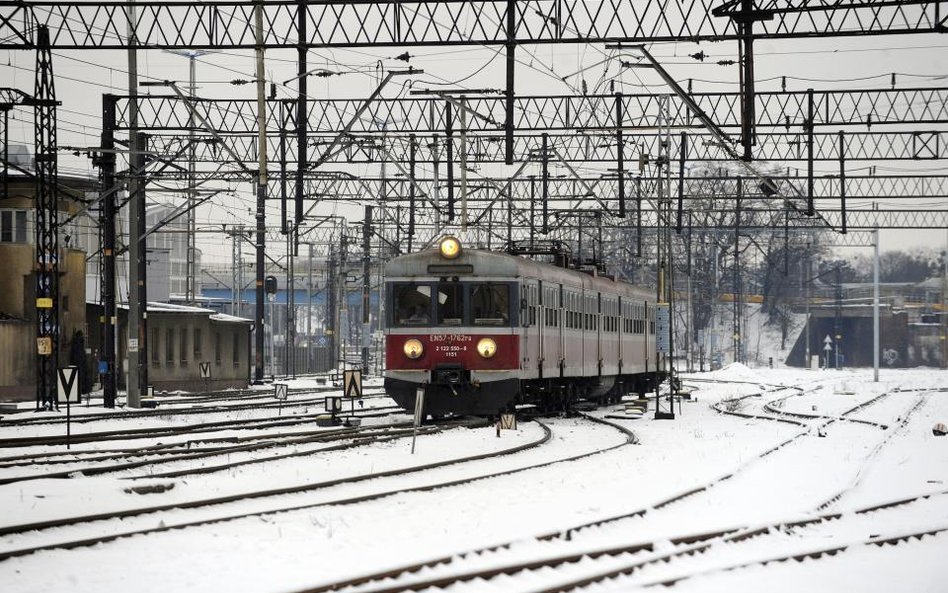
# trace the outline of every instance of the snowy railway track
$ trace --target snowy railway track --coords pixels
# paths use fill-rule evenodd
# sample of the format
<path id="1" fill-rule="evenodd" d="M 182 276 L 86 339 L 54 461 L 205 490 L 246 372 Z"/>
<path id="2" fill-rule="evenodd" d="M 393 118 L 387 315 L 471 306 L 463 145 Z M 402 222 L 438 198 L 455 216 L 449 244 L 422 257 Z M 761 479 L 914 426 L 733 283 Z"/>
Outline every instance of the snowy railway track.
<path id="1" fill-rule="evenodd" d="M 883 393 L 857 405 L 837 415 L 830 415 L 801 412 L 791 412 L 782 409 L 783 403 L 790 398 L 812 393 L 801 390 L 799 394 L 794 394 L 768 402 L 763 406 L 763 410 L 782 417 L 790 417 L 805 420 L 822 420 L 842 421 L 868 425 L 885 430 L 889 427 L 886 424 L 857 418 L 849 418 L 850 415 L 869 407 L 899 391 L 895 390 Z"/>
<path id="2" fill-rule="evenodd" d="M 162 464 L 199 461 L 240 453 L 250 453 L 272 448 L 347 441 L 339 444 L 229 462 L 164 472 L 151 472 L 142 475 L 130 476 L 125 479 L 150 478 L 166 478 L 211 473 L 241 466 L 348 449 L 412 436 L 411 423 L 404 422 L 395 424 L 371 426 L 332 431 L 314 431 L 271 434 L 252 438 L 232 446 L 203 449 L 191 449 L 195 441 L 185 443 L 183 448 L 158 451 L 148 449 L 115 451 L 111 454 L 81 461 L 109 461 L 121 457 L 144 457 L 145 459 L 112 464 L 83 467 L 74 467 L 61 471 L 0 478 L 0 485 L 38 479 L 64 479 L 106 474 L 142 468 L 153 468 Z M 441 425 L 424 426 L 419 430 L 423 435 L 458 425 L 458 423 L 446 423 Z M 58 460 L 54 463 L 68 463 L 72 460 Z"/>
<path id="3" fill-rule="evenodd" d="M 324 403 L 325 396 L 313 399 L 292 399 L 296 396 L 303 396 L 319 394 L 341 393 L 340 389 L 336 387 L 298 389 L 289 392 L 290 398 L 283 402 L 273 401 L 273 394 L 269 392 L 237 397 L 238 403 L 228 403 L 226 399 L 202 398 L 198 400 L 175 399 L 159 400 L 160 406 L 145 410 L 130 410 L 118 412 L 90 413 L 75 414 L 70 418 L 70 423 L 79 424 L 107 420 L 120 420 L 142 418 L 161 418 L 172 414 L 176 416 L 192 414 L 210 414 L 244 410 L 255 410 L 265 408 L 287 408 L 300 405 L 320 405 Z M 8 416 L 0 417 L 0 428 L 56 424 L 66 424 L 66 417 L 62 415 L 23 418 L 19 417 L 12 418 Z M 385 397 L 384 392 L 381 388 L 365 389 L 366 400 Z M 182 403 L 194 403 L 198 401 L 215 401 L 215 406 L 175 407 Z M 262 399 L 270 401 L 246 403 L 248 399 Z"/>
<path id="4" fill-rule="evenodd" d="M 451 591 L 463 591 L 466 585 L 479 590 L 492 586 L 505 591 L 518 590 L 517 579 L 532 593 L 559 593 L 617 578 L 630 576 L 647 567 L 658 566 L 664 572 L 674 571 L 679 564 L 685 564 L 685 570 L 673 575 L 629 584 L 636 586 L 672 585 L 679 581 L 715 570 L 727 570 L 759 564 L 818 558 L 838 553 L 859 545 L 887 545 L 948 531 L 948 524 L 936 528 L 912 529 L 884 535 L 876 534 L 840 545 L 803 547 L 792 552 L 754 558 L 761 538 L 781 539 L 783 535 L 843 520 L 842 513 L 824 513 L 816 516 L 800 517 L 757 525 L 736 526 L 708 531 L 680 534 L 654 541 L 641 541 L 601 548 L 587 545 L 576 534 L 592 525 L 579 526 L 556 534 L 536 536 L 532 541 L 533 549 L 525 550 L 532 544 L 519 541 L 490 546 L 300 590 L 295 593 L 324 593 L 343 590 L 355 593 L 393 593 L 451 587 Z M 885 512 L 947 495 L 946 489 L 873 505 L 852 511 L 846 516 L 860 520 L 873 513 Z M 751 549 L 741 562 L 729 564 L 711 559 L 717 565 L 712 569 L 688 571 L 687 566 L 695 555 L 712 555 L 726 549 L 728 557 L 734 555 L 736 545 Z M 531 560 L 523 561 L 502 558 L 505 553 L 509 556 L 528 555 Z M 536 587 L 539 581 L 545 581 L 540 589 Z M 490 564 L 485 568 L 476 568 L 480 564 Z M 494 582 L 500 577 L 509 577 L 500 582 Z"/>
<path id="5" fill-rule="evenodd" d="M 76 548 L 104 543 L 131 536 L 158 533 L 170 530 L 204 526 L 232 520 L 335 505 L 346 505 L 375 500 L 398 494 L 430 491 L 442 488 L 469 484 L 476 481 L 515 474 L 534 469 L 586 458 L 638 442 L 634 433 L 625 427 L 593 417 L 583 416 L 592 422 L 613 428 L 624 436 L 621 443 L 579 454 L 504 470 L 477 474 L 461 478 L 375 491 L 364 494 L 308 503 L 272 506 L 258 510 L 228 514 L 218 514 L 209 518 L 154 526 L 154 521 L 145 521 L 150 527 L 75 539 L 74 528 L 111 520 L 120 520 L 125 527 L 129 520 L 175 509 L 213 509 L 229 503 L 277 497 L 292 494 L 309 493 L 341 485 L 407 475 L 459 464 L 510 455 L 538 447 L 550 441 L 553 435 L 552 430 L 540 421 L 542 435 L 533 441 L 496 451 L 408 467 L 364 474 L 302 485 L 249 492 L 207 499 L 179 502 L 148 507 L 0 527 L 0 538 L 29 534 L 33 537 L 39 532 L 48 532 L 60 528 L 67 528 L 71 538 L 26 548 L 0 551 L 0 561 L 47 550 Z"/>
<path id="6" fill-rule="evenodd" d="M 404 576 L 455 562 L 455 557 L 445 557 L 366 576 L 305 590 L 305 593 L 317 593 L 372 584 L 380 584 L 385 586 L 366 588 L 372 593 L 386 593 L 402 590 L 418 590 L 451 586 L 464 582 L 491 579 L 503 575 L 513 575 L 525 571 L 534 572 L 591 559 L 641 554 L 654 551 L 655 543 L 639 543 L 602 550 L 576 552 L 550 559 L 471 571 L 462 575 L 445 576 L 407 583 L 402 580 Z M 732 479 L 746 467 L 777 452 L 811 432 L 807 429 L 763 451 L 755 458 L 737 468 L 706 483 L 665 498 L 650 505 L 631 512 L 574 526 L 568 529 L 535 536 L 536 542 L 561 541 L 576 541 L 587 530 L 646 516 L 679 503 Z M 840 517 L 840 513 L 830 513 L 818 517 L 753 528 L 744 527 L 675 537 L 670 540 L 676 546 L 718 539 L 729 544 L 758 536 L 782 525 L 793 528 L 804 526 L 816 521 L 830 521 Z M 529 589 L 533 591 L 565 591 L 624 574 L 650 563 L 659 562 L 666 563 L 678 554 L 667 554 L 643 563 L 634 563 L 629 567 L 610 571 L 591 579 L 586 578 L 544 589 Z M 824 427 L 876 403 L 888 394 L 882 394 L 843 412 L 840 417 L 808 417 L 804 418 L 826 420 Z M 750 414 L 719 409 L 722 413 L 789 423 L 808 428 L 809 424 L 795 420 L 770 416 Z M 461 557 L 478 556 L 513 547 L 515 542 L 464 552 Z M 923 495 L 887 504 L 875 505 L 858 513 L 893 507 L 928 498 L 930 494 Z M 874 538 L 865 542 L 895 541 L 900 538 L 926 535 L 929 531 L 897 535 L 887 539 Z M 706 544 L 686 548 L 679 553 L 687 556 L 706 549 Z M 870 454 L 864 462 L 868 462 L 896 431 L 890 430 L 883 441 Z M 828 502 L 835 501 L 856 485 L 858 479 L 831 497 Z M 911 412 L 903 417 L 900 426 L 906 426 Z M 886 426 L 878 423 L 864 422 L 886 430 Z M 758 397 L 762 394 L 750 394 L 737 399 Z M 773 386 L 775 390 L 792 389 L 782 386 Z M 826 509 L 826 503 L 819 505 L 818 510 Z M 651 584 L 672 584 L 673 579 L 667 583 L 659 582 Z M 396 585 L 389 584 L 394 578 Z M 818 550 L 814 554 L 826 553 Z M 775 562 L 784 557 L 777 556 Z"/>
<path id="7" fill-rule="evenodd" d="M 797 434 L 760 454 L 760 459 L 772 454 L 798 441 L 803 437 L 810 434 L 811 424 L 800 420 L 819 420 L 824 422 L 815 426 L 820 433 L 835 422 L 844 421 L 871 426 L 885 431 L 883 438 L 874 446 L 862 461 L 854 479 L 849 485 L 834 494 L 817 506 L 817 510 L 824 510 L 839 500 L 857 485 L 866 467 L 879 454 L 882 449 L 899 431 L 907 426 L 912 415 L 919 410 L 926 400 L 921 395 L 906 412 L 900 415 L 896 426 L 862 419 L 849 418 L 850 415 L 860 412 L 901 391 L 897 389 L 880 394 L 856 405 L 837 415 L 824 415 L 787 412 L 771 405 L 776 401 L 782 401 L 805 394 L 805 390 L 797 388 L 800 392 L 766 403 L 763 408 L 779 416 L 752 414 L 721 408 L 722 403 L 737 401 L 753 397 L 761 397 L 761 393 L 749 394 L 733 400 L 725 400 L 711 407 L 721 413 L 747 418 L 761 419 L 795 424 L 808 429 Z M 732 474 L 694 489 L 685 495 L 689 496 L 701 492 L 731 477 Z M 938 390 L 914 390 L 925 394 Z M 780 416 L 791 416 L 795 419 L 784 418 Z"/>
<path id="8" fill-rule="evenodd" d="M 12 437 L 0 439 L 0 449 L 5 449 L 40 446 L 66 445 L 67 441 L 73 444 L 157 438 L 186 435 L 192 433 L 213 432 L 230 429 L 259 429 L 310 423 L 325 413 L 321 411 L 317 413 L 299 414 L 292 416 L 235 419 L 186 425 L 159 427 L 129 428 L 69 435 L 49 435 L 25 437 Z M 355 416 L 360 418 L 381 416 L 402 412 L 399 406 L 385 406 L 370 408 L 355 412 Z M 313 405 L 323 400 L 315 400 L 307 404 Z"/>

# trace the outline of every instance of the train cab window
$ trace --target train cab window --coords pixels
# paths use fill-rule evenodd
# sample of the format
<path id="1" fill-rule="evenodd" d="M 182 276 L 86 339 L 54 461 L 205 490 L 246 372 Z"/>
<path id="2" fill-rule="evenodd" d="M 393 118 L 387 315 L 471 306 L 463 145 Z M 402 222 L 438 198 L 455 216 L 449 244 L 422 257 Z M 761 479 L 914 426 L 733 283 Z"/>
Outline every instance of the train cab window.
<path id="1" fill-rule="evenodd" d="M 430 324 L 431 314 L 431 286 L 426 284 L 395 284 L 393 292 L 394 304 L 393 308 L 394 326 L 421 326 Z"/>
<path id="2" fill-rule="evenodd" d="M 505 325 L 509 322 L 510 300 L 509 286 L 504 284 L 485 283 L 471 285 L 471 310 L 474 325 Z"/>
<path id="3" fill-rule="evenodd" d="M 463 319 L 463 286 L 459 283 L 443 282 L 437 285 L 438 298 L 437 299 L 437 320 L 439 325 L 444 325 L 461 326 Z"/>

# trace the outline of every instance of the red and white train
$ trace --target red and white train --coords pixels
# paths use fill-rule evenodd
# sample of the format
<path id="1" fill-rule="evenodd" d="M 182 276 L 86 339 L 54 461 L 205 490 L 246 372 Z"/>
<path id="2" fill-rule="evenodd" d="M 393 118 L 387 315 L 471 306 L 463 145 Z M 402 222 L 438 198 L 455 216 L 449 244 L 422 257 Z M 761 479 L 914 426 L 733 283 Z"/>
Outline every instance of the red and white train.
<path id="1" fill-rule="evenodd" d="M 431 415 L 492 415 L 511 410 L 517 404 L 534 404 L 546 410 L 562 409 L 578 399 L 613 402 L 625 393 L 650 391 L 662 377 L 656 368 L 655 293 L 630 284 L 502 253 L 463 248 L 455 237 L 442 238 L 438 248 L 397 257 L 385 266 L 386 318 L 386 391 L 402 408 L 413 411 L 418 388 L 424 389 L 424 413 Z"/>

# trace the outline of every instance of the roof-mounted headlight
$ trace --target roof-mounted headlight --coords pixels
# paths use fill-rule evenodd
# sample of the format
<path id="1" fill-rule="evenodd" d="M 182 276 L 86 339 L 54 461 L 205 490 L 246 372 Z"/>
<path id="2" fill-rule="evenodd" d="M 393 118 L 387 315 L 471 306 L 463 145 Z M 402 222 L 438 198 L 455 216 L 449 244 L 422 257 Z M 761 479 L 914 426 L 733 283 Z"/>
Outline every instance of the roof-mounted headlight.
<path id="1" fill-rule="evenodd" d="M 442 239 L 439 245 L 439 251 L 442 257 L 446 259 L 455 259 L 461 254 L 461 245 L 458 239 L 452 236 L 449 236 Z"/>

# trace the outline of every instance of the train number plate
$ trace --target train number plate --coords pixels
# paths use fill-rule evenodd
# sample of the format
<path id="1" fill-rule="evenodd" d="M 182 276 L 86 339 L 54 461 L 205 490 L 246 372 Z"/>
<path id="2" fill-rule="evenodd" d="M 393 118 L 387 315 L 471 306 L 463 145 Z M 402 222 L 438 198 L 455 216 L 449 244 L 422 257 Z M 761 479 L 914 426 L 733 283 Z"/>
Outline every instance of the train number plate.
<path id="1" fill-rule="evenodd" d="M 463 343 L 472 341 L 472 336 L 464 334 L 432 334 L 429 340 L 433 343 Z"/>
<path id="2" fill-rule="evenodd" d="M 440 354 L 445 358 L 459 358 L 463 352 L 467 352 L 468 348 L 468 343 L 472 341 L 472 336 L 463 334 L 433 334 L 430 338 L 432 344 L 435 352 Z"/>
<path id="3" fill-rule="evenodd" d="M 434 347 L 435 352 L 442 354 L 445 358 L 454 358 L 460 356 L 460 353 L 467 351 L 467 346 L 454 344 L 436 344 Z"/>

